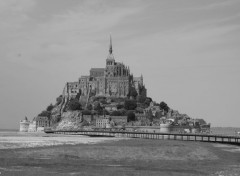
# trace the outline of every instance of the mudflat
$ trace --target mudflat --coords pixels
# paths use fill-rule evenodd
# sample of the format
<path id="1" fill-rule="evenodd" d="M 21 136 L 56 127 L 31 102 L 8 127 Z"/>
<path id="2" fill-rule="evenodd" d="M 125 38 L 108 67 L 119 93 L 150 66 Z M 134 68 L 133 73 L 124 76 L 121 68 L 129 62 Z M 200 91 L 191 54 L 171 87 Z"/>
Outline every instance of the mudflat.
<path id="1" fill-rule="evenodd" d="M 153 176 L 166 175 L 176 176 L 217 175 L 231 175 L 236 176 L 240 174 L 240 147 L 231 145 L 212 143 L 195 142 L 164 140 L 134 139 L 106 141 L 94 144 L 87 144 L 65 145 L 29 148 L 7 149 L 0 149 L 0 173 L 5 176 L 16 175 L 35 176 L 46 175 L 50 176 L 61 175 L 90 175 L 94 176 L 105 175 L 113 176 L 128 175 L 149 175 Z"/>

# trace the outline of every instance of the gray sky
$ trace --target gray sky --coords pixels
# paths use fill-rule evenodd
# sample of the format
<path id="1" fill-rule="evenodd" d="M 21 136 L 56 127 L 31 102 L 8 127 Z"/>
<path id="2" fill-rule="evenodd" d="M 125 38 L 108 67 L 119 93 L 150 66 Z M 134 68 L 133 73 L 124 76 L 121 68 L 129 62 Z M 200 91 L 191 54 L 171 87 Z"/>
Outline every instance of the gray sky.
<path id="1" fill-rule="evenodd" d="M 176 109 L 181 113 L 185 113 L 194 118 L 203 118 L 215 126 L 229 126 L 240 127 L 240 119 L 238 111 L 240 101 L 240 0 L 154 0 L 148 1 L 142 0 L 87 0 L 0 0 L 0 110 L 1 114 L 0 121 L 0 128 L 18 128 L 19 122 L 26 115 L 31 119 L 44 109 L 62 93 L 65 82 L 70 81 L 75 81 L 82 75 L 88 75 L 90 67 L 104 67 L 106 58 L 108 54 L 109 38 L 110 33 L 113 39 L 113 53 L 116 60 L 129 65 L 132 73 L 136 76 L 143 74 L 145 83 L 148 90 L 148 95 L 158 102 L 165 101 L 171 108 Z"/>

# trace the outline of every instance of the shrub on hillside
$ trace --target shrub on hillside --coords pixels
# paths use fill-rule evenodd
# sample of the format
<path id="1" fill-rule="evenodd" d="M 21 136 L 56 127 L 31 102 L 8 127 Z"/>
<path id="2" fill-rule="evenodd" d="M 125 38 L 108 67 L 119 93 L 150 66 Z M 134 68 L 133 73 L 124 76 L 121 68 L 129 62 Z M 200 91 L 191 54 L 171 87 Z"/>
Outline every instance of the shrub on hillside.
<path id="1" fill-rule="evenodd" d="M 152 98 L 148 97 L 147 97 L 144 103 L 144 105 L 145 103 L 148 107 L 152 101 Z"/>
<path id="2" fill-rule="evenodd" d="M 111 115 L 110 114 L 107 110 L 103 109 L 105 110 L 101 110 L 97 113 L 100 115 L 105 115 L 103 114 L 107 115 Z"/>
<path id="3" fill-rule="evenodd" d="M 51 116 L 51 112 L 47 111 L 42 111 L 38 116 L 46 117 L 50 117 Z"/>
<path id="4" fill-rule="evenodd" d="M 117 109 L 121 109 L 124 108 L 124 105 L 120 104 L 117 104 L 116 108 L 117 106 Z"/>
<path id="5" fill-rule="evenodd" d="M 167 104 L 165 102 L 161 102 L 159 106 L 161 110 L 165 110 L 163 111 L 168 112 L 169 108 Z"/>
<path id="6" fill-rule="evenodd" d="M 136 98 L 138 94 L 135 88 L 134 87 L 130 87 L 128 95 L 128 97 L 132 97 Z"/>
<path id="7" fill-rule="evenodd" d="M 91 111 L 89 110 L 83 110 L 82 113 L 84 115 L 91 115 Z"/>
<path id="8" fill-rule="evenodd" d="M 102 99 L 99 101 L 103 104 L 108 104 L 106 100 Z"/>
<path id="9" fill-rule="evenodd" d="M 60 96 L 56 98 L 56 105 L 59 105 L 62 101 L 63 98 L 61 94 Z"/>
<path id="10" fill-rule="evenodd" d="M 93 105 L 89 104 L 87 105 L 87 109 L 91 111 L 93 107 L 91 106 Z"/>
<path id="11" fill-rule="evenodd" d="M 143 113 L 144 111 L 144 109 L 140 107 L 137 107 L 136 110 L 137 113 Z"/>
<path id="12" fill-rule="evenodd" d="M 70 110 L 74 110 L 72 111 L 77 110 L 81 110 L 81 105 L 78 100 L 74 99 L 70 100 L 70 101 L 68 105 L 68 109 Z"/>
<path id="13" fill-rule="evenodd" d="M 128 122 L 133 121 L 137 120 L 135 119 L 135 115 L 133 111 L 129 111 L 127 114 L 127 120 Z"/>
<path id="14" fill-rule="evenodd" d="M 109 115 L 114 116 L 122 116 L 123 115 L 122 112 L 118 111 L 114 111 Z"/>
<path id="15" fill-rule="evenodd" d="M 45 109 L 48 111 L 53 111 L 51 110 L 55 107 L 51 104 Z"/>
<path id="16" fill-rule="evenodd" d="M 138 97 L 136 98 L 138 103 L 144 103 L 146 99 L 146 97 L 139 95 L 140 96 L 136 96 Z"/>
<path id="17" fill-rule="evenodd" d="M 127 110 L 135 110 L 135 109 L 137 106 L 137 104 L 135 100 L 125 100 L 124 104 L 124 108 Z"/>
<path id="18" fill-rule="evenodd" d="M 102 110 L 102 108 L 100 104 L 100 102 L 96 101 L 93 103 L 93 106 L 94 110 L 98 111 Z"/>

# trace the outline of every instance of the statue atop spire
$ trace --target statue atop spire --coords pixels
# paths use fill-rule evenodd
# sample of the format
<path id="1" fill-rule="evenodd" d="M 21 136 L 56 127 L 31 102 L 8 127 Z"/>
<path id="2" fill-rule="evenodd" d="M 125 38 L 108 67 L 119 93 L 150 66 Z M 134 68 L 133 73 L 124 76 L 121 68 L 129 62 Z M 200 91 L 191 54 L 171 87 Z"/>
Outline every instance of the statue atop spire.
<path id="1" fill-rule="evenodd" d="M 110 34 L 110 45 L 109 52 L 111 55 L 113 50 L 112 49 L 112 39 Z"/>

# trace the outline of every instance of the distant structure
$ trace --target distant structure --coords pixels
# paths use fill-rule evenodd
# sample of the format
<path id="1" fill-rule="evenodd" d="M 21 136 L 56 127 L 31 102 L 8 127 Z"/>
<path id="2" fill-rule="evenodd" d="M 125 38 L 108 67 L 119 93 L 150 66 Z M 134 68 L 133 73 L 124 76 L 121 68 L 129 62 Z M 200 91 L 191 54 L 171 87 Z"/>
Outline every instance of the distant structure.
<path id="1" fill-rule="evenodd" d="M 33 122 L 30 122 L 28 130 L 28 132 L 36 132 L 37 130 L 36 121 L 31 121 Z"/>
<path id="2" fill-rule="evenodd" d="M 29 129 L 30 120 L 29 122 L 27 117 L 25 117 L 25 119 L 20 121 L 20 132 L 28 132 L 28 127 Z"/>
<path id="3" fill-rule="evenodd" d="M 41 127 L 50 127 L 51 126 L 51 122 L 48 117 L 44 116 L 38 116 L 34 118 L 33 121 L 36 121 L 36 128 Z"/>
<path id="4" fill-rule="evenodd" d="M 106 60 L 106 68 L 90 68 L 90 75 L 80 77 L 77 82 L 67 82 L 64 88 L 63 92 L 63 96 L 67 100 L 74 98 L 78 95 L 80 99 L 84 99 L 86 100 L 92 95 L 96 96 L 125 97 L 129 96 L 129 92 L 133 87 L 139 95 L 147 97 L 147 91 L 143 82 L 143 76 L 138 77 L 134 77 L 130 72 L 129 66 L 122 64 L 124 63 L 116 62 L 113 53 L 111 35 L 110 37 L 110 42 L 109 53 Z"/>
<path id="5" fill-rule="evenodd" d="M 51 121 L 47 118 L 49 117 L 36 116 L 38 117 L 36 117 L 30 122 L 27 118 L 26 116 L 25 119 L 20 121 L 20 132 L 41 132 L 46 128 L 51 126 Z"/>

